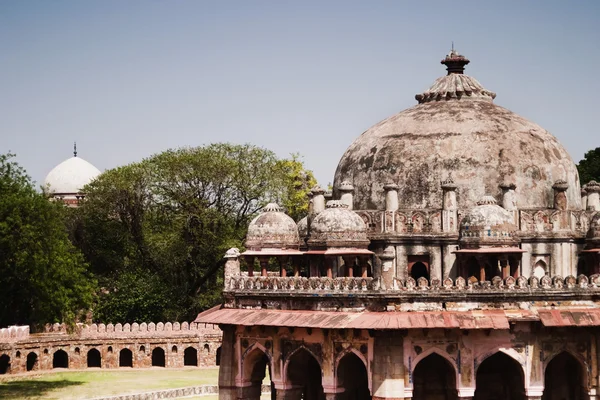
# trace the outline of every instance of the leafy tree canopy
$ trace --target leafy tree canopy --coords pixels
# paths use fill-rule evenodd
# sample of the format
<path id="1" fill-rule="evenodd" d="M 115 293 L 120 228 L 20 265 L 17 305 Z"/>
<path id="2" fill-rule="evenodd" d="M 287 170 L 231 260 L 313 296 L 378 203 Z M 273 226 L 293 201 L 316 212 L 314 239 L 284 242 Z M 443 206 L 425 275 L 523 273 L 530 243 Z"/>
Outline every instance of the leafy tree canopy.
<path id="1" fill-rule="evenodd" d="M 581 185 L 587 184 L 589 181 L 594 180 L 600 183 L 600 147 L 599 147 L 585 153 L 584 159 L 581 160 L 577 166 L 579 174 L 580 180 Z"/>
<path id="2" fill-rule="evenodd" d="M 219 302 L 222 286 L 220 269 L 224 252 L 232 246 L 241 247 L 248 223 L 267 202 L 275 201 L 287 208 L 292 216 L 298 219 L 306 214 L 308 206 L 306 193 L 314 183 L 312 172 L 306 171 L 297 154 L 288 159 L 278 159 L 272 152 L 255 146 L 219 143 L 202 147 L 168 150 L 137 163 L 107 171 L 85 188 L 86 200 L 78 209 L 73 210 L 70 223 L 73 240 L 86 256 L 103 289 L 94 318 L 103 322 L 155 320 L 179 320 L 194 318 L 196 313 Z"/>
<path id="3" fill-rule="evenodd" d="M 43 195 L 37 192 L 22 167 L 12 160 L 13 154 L 2 154 L 0 158 L 0 286 L 2 293 L 0 304 L 0 326 L 7 326 L 13 324 L 23 324 L 38 325 L 50 322 L 74 322 L 79 315 L 87 310 L 92 303 L 94 290 L 94 281 L 87 272 L 87 266 L 81 253 L 70 242 L 63 221 L 64 208 L 61 204 L 48 201 Z"/>

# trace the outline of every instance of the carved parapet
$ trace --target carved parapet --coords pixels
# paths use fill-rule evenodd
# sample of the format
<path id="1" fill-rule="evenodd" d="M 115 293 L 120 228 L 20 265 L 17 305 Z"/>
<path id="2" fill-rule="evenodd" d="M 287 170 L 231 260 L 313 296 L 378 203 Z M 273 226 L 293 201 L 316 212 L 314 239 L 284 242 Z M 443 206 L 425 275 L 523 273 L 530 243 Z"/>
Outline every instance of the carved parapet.
<path id="1" fill-rule="evenodd" d="M 182 334 L 186 331 L 195 331 L 199 334 L 206 335 L 221 335 L 220 331 L 217 326 L 185 322 L 181 323 L 177 322 L 172 323 L 167 321 L 166 323 L 160 322 L 156 323 L 150 322 L 151 323 L 131 324 L 127 323 L 123 325 L 119 323 L 115 325 L 111 324 L 106 325 L 102 324 L 98 324 L 82 325 L 76 336 L 104 338 L 111 337 L 133 337 L 156 336 L 166 336 Z"/>
<path id="2" fill-rule="evenodd" d="M 437 279 L 428 280 L 422 277 L 417 280 L 409 277 L 404 281 L 395 277 L 391 279 L 390 285 L 382 286 L 381 279 L 353 277 L 340 277 L 336 278 L 316 277 L 311 278 L 301 277 L 242 277 L 236 278 L 236 289 L 232 289 L 229 293 L 236 294 L 270 293 L 274 295 L 279 292 L 287 295 L 292 292 L 300 295 L 312 293 L 323 295 L 327 293 L 338 294 L 347 293 L 351 296 L 362 292 L 379 293 L 385 298 L 387 292 L 391 297 L 396 293 L 413 293 L 417 296 L 424 292 L 435 292 L 439 293 L 467 291 L 480 292 L 528 292 L 535 291 L 553 293 L 560 291 L 573 291 L 578 292 L 594 290 L 600 291 L 600 275 L 596 274 L 589 277 L 584 275 L 563 277 L 559 276 L 544 276 L 540 279 L 533 276 L 529 278 L 523 276 L 502 278 L 498 276 L 492 277 L 490 281 L 480 282 L 458 277 L 455 281 L 448 277 L 441 281 Z"/>

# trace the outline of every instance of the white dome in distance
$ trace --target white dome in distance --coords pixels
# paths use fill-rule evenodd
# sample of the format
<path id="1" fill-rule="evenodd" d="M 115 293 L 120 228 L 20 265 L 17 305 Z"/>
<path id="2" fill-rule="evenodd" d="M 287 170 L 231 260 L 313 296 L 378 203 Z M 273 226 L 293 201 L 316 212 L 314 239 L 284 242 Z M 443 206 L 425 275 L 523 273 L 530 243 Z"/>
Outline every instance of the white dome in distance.
<path id="1" fill-rule="evenodd" d="M 83 187 L 89 183 L 102 172 L 85 160 L 75 155 L 59 164 L 49 172 L 44 181 L 44 186 L 50 194 L 58 195 L 73 194 L 80 193 Z"/>

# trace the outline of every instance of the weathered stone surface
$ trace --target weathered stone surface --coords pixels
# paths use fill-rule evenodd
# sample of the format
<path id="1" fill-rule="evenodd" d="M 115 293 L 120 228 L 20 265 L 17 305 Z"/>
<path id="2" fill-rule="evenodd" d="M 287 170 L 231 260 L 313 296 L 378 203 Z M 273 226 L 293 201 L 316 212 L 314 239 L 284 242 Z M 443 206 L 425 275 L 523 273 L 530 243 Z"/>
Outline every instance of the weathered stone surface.
<path id="1" fill-rule="evenodd" d="M 439 183 L 451 173 L 458 190 L 458 205 L 460 209 L 470 209 L 483 195 L 490 194 L 499 199 L 502 194 L 500 186 L 508 180 L 516 185 L 516 204 L 530 207 L 551 208 L 554 201 L 551 188 L 556 180 L 564 180 L 568 186 L 566 194 L 569 209 L 581 209 L 581 197 L 577 171 L 571 157 L 555 137 L 539 126 L 512 112 L 493 103 L 490 97 L 446 96 L 439 101 L 430 101 L 405 110 L 377 124 L 365 132 L 352 143 L 339 162 L 334 178 L 334 197 L 340 196 L 336 189 L 345 179 L 354 185 L 354 209 L 385 209 L 385 196 L 384 185 L 395 182 L 399 187 L 399 206 L 406 209 L 442 207 L 442 189 Z M 430 90 L 439 91 L 439 82 Z"/>

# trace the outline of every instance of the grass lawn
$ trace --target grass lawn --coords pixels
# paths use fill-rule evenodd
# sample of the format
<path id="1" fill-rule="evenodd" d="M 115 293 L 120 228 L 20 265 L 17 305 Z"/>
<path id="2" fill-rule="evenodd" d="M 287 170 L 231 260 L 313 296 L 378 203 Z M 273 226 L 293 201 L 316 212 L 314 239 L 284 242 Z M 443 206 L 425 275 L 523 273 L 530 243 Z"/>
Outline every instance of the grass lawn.
<path id="1" fill-rule="evenodd" d="M 218 367 L 212 368 L 196 368 L 174 369 L 156 368 L 142 369 L 94 370 L 55 372 L 32 376 L 23 375 L 17 377 L 13 380 L 0 382 L 0 399 L 52 399 L 63 400 L 86 399 L 95 397 L 151 391 L 163 389 L 203 385 L 216 385 L 218 381 Z M 202 399 L 209 400 L 208 396 Z"/>

